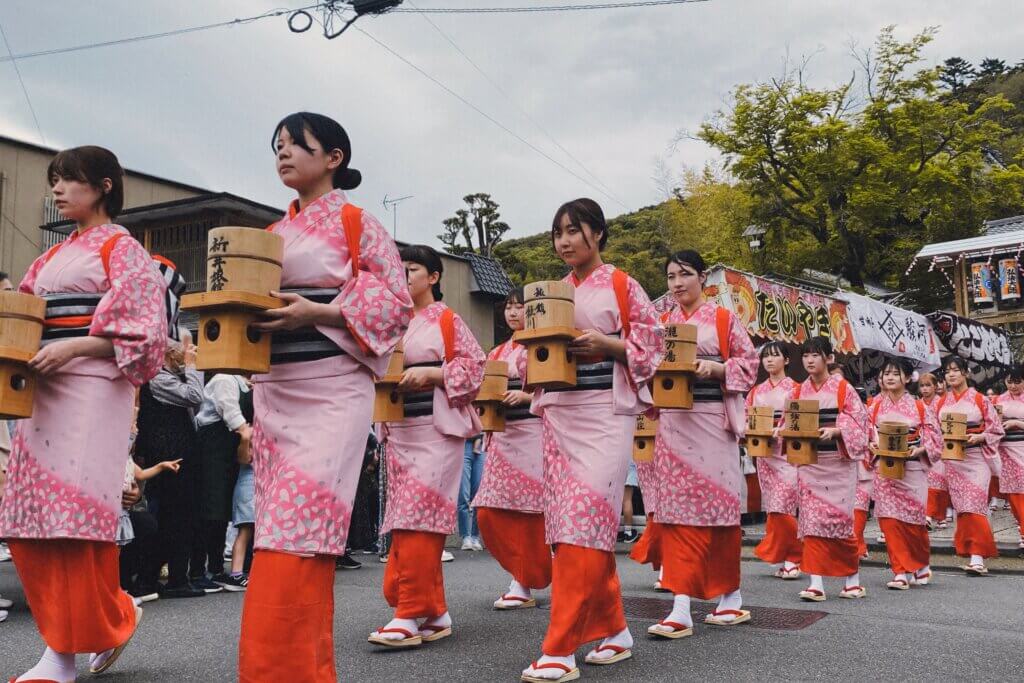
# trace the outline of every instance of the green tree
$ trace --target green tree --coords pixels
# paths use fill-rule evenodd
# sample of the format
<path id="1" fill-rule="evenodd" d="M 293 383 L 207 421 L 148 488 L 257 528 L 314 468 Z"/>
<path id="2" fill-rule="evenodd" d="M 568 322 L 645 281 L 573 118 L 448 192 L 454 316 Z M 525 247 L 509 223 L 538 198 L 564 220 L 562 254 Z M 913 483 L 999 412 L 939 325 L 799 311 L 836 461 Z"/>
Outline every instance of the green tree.
<path id="1" fill-rule="evenodd" d="M 486 193 L 469 194 L 462 199 L 469 208 L 457 210 L 454 217 L 443 220 L 444 232 L 437 236 L 450 253 L 457 254 L 472 252 L 489 257 L 493 255 L 494 247 L 501 241 L 503 236 L 511 227 L 501 220 L 497 203 Z"/>
<path id="2" fill-rule="evenodd" d="M 959 57 L 953 57 L 946 60 L 943 65 L 939 70 L 938 78 L 952 93 L 957 94 L 972 80 L 976 73 L 970 62 Z"/>
<path id="3" fill-rule="evenodd" d="M 993 210 L 1021 207 L 1024 172 L 1019 166 L 993 167 L 986 162 L 983 148 L 1011 132 L 997 119 L 1013 107 L 1001 96 L 986 97 L 974 107 L 940 94 L 941 69 L 920 69 L 921 53 L 935 33 L 928 29 L 907 42 L 898 42 L 891 27 L 882 30 L 873 50 L 860 58 L 864 78 L 821 90 L 808 86 L 798 72 L 773 81 L 739 86 L 733 93 L 731 108 L 719 112 L 700 129 L 699 137 L 723 153 L 729 170 L 752 200 L 751 219 L 768 230 L 769 244 L 786 243 L 799 257 L 774 259 L 790 271 L 810 259 L 820 268 L 840 273 L 857 288 L 872 279 L 896 287 L 911 256 L 925 242 L 975 235 L 984 218 L 998 217 Z"/>
<path id="4" fill-rule="evenodd" d="M 1004 74 L 1007 70 L 1007 65 L 1005 61 L 997 58 L 986 58 L 980 63 L 978 75 L 983 78 L 988 77 L 996 77 Z"/>

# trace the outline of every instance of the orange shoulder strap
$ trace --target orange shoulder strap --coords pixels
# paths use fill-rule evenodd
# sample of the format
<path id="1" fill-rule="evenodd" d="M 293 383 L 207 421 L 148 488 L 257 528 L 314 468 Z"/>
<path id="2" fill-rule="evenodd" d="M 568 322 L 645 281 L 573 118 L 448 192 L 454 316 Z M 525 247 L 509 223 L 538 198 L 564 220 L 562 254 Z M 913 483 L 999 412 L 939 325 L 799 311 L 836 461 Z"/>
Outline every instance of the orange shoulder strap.
<path id="1" fill-rule="evenodd" d="M 47 250 L 43 256 L 43 265 L 45 265 L 55 254 L 63 245 L 65 241 L 61 241 L 53 246 L 48 250 Z"/>
<path id="2" fill-rule="evenodd" d="M 450 308 L 446 308 L 439 318 L 439 325 L 441 330 L 444 346 L 445 362 L 450 363 L 455 357 L 455 340 L 454 311 Z"/>
<path id="3" fill-rule="evenodd" d="M 845 380 L 841 381 L 837 390 L 837 408 L 839 413 L 842 413 L 844 410 L 847 392 L 848 382 Z"/>
<path id="4" fill-rule="evenodd" d="M 926 409 L 923 401 L 919 400 L 915 400 L 919 418 L 919 425 L 923 427 L 925 420 Z"/>
<path id="5" fill-rule="evenodd" d="M 102 246 L 100 252 L 103 268 L 108 280 L 109 280 L 110 270 L 110 260 L 112 252 L 117 242 L 122 238 L 129 236 L 124 233 L 119 233 L 110 237 Z"/>
<path id="6" fill-rule="evenodd" d="M 944 406 L 947 394 L 945 392 L 938 400 L 935 409 L 936 415 L 938 415 L 940 410 Z"/>
<path id="7" fill-rule="evenodd" d="M 353 279 L 357 278 L 360 268 L 360 245 L 362 230 L 362 209 L 351 204 L 345 204 L 342 208 L 342 217 L 343 227 L 352 265 L 352 273 Z"/>
<path id="8" fill-rule="evenodd" d="M 730 356 L 730 325 L 731 321 L 729 311 L 723 307 L 719 306 L 716 310 L 716 328 L 720 353 L 723 361 L 728 360 Z"/>
<path id="9" fill-rule="evenodd" d="M 795 387 L 793 395 L 792 400 L 797 400 L 800 398 L 802 386 L 802 383 L 798 383 Z"/>
<path id="10" fill-rule="evenodd" d="M 628 275 L 623 271 L 616 268 L 612 274 L 611 279 L 619 310 L 622 327 L 622 339 L 624 340 L 630 335 L 628 283 Z"/>
<path id="11" fill-rule="evenodd" d="M 878 414 L 879 414 L 882 400 L 879 398 L 873 402 L 871 417 L 870 421 L 872 424 L 877 423 Z M 923 422 L 923 417 L 921 421 Z"/>
<path id="12" fill-rule="evenodd" d="M 983 396 L 980 392 L 976 392 L 975 397 L 975 402 L 978 409 L 984 420 L 986 416 L 986 411 L 985 400 Z"/>

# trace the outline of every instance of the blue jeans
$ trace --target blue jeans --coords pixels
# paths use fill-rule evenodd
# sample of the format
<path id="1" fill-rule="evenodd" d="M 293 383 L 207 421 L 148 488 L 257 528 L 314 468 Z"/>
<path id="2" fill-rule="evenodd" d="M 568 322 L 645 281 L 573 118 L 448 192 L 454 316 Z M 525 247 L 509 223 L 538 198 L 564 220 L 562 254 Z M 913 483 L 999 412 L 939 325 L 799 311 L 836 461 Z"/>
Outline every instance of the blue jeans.
<path id="1" fill-rule="evenodd" d="M 477 492 L 482 477 L 485 456 L 483 452 L 474 451 L 472 441 L 468 439 L 465 444 L 463 467 L 457 510 L 458 510 L 458 528 L 460 537 L 464 538 L 468 536 L 479 537 L 475 511 L 470 506 L 470 502 Z"/>

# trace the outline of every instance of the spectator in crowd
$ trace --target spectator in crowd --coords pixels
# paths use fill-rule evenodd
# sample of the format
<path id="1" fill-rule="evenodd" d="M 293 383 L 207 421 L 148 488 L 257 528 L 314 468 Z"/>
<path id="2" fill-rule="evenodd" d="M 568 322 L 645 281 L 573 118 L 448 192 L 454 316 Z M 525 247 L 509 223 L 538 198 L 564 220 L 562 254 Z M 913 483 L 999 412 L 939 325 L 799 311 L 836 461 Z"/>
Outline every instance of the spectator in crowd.
<path id="1" fill-rule="evenodd" d="M 460 486 L 457 511 L 459 533 L 463 540 L 461 548 L 464 551 L 482 551 L 483 547 L 480 540 L 476 511 L 470 504 L 479 487 L 483 472 L 485 455 L 482 449 L 482 439 L 480 435 L 466 441 L 464 455 L 462 478 Z"/>
<path id="2" fill-rule="evenodd" d="M 9 276 L 6 272 L 0 271 L 0 291 L 13 291 L 14 287 L 13 283 Z"/>
<path id="3" fill-rule="evenodd" d="M 630 460 L 624 487 L 624 493 L 622 505 L 622 526 L 617 535 L 617 542 L 632 543 L 636 541 L 639 535 L 633 525 L 634 512 L 633 505 L 633 498 L 634 492 L 639 486 L 638 473 L 635 461 Z"/>
<path id="4" fill-rule="evenodd" d="M 202 585 L 210 593 L 228 586 L 233 591 L 245 590 L 247 583 L 244 577 L 244 562 L 254 520 L 252 496 L 247 493 L 252 485 L 251 468 L 247 463 L 238 497 L 238 519 L 248 518 L 246 534 L 240 525 L 232 553 L 232 577 L 224 572 L 224 549 L 228 524 L 233 518 L 233 505 L 240 466 L 240 443 L 250 443 L 252 433 L 251 424 L 253 415 L 251 387 L 248 380 L 241 376 L 217 374 L 206 384 L 202 406 L 196 418 L 200 458 L 198 500 L 199 523 L 193 545 L 190 574 L 193 585 Z M 245 447 L 245 458 L 249 457 L 249 449 Z"/>
<path id="5" fill-rule="evenodd" d="M 214 577 L 228 592 L 240 592 L 246 590 L 248 583 L 248 574 L 252 561 L 255 515 L 255 483 L 252 465 L 251 439 L 251 430 L 244 430 L 238 434 L 237 462 L 239 467 L 232 498 L 232 523 L 236 531 L 231 551 L 231 571 L 226 576 Z M 244 385 L 249 391 L 243 391 L 239 384 L 238 402 L 243 418 L 250 422 L 253 414 L 251 385 L 246 381 Z"/>
<path id="6" fill-rule="evenodd" d="M 143 468 L 152 467 L 165 460 L 180 460 L 180 469 L 175 477 L 160 477 L 147 488 L 147 506 L 158 522 L 157 553 L 142 559 L 143 568 L 136 582 L 135 597 L 151 595 L 158 587 L 157 583 L 162 565 L 168 564 L 168 581 L 159 594 L 164 598 L 200 597 L 212 586 L 206 582 L 194 587 L 188 580 L 189 557 L 192 544 L 196 502 L 195 493 L 199 466 L 193 414 L 203 403 L 203 376 L 195 369 L 196 351 L 190 332 L 181 330 L 181 341 L 169 344 L 163 369 L 139 391 L 138 435 L 135 442 L 136 458 Z"/>

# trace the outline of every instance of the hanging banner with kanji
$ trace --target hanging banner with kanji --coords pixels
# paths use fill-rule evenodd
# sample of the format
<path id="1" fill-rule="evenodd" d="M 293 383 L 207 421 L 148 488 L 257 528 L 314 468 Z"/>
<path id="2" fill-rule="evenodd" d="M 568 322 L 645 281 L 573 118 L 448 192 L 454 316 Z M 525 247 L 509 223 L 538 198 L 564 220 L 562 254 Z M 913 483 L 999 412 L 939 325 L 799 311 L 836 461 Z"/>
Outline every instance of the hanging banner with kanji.
<path id="1" fill-rule="evenodd" d="M 829 337 L 837 354 L 856 354 L 859 349 L 850 325 L 846 302 L 832 297 L 798 288 L 721 266 L 716 266 L 710 270 L 705 286 L 705 294 L 736 314 L 753 338 L 780 340 L 799 344 L 812 337 L 818 336 Z"/>
<path id="2" fill-rule="evenodd" d="M 929 320 L 920 314 L 853 293 L 844 292 L 843 296 L 848 299 L 848 315 L 857 345 L 863 350 L 878 351 L 890 356 L 909 358 L 918 369 L 929 371 L 941 366 L 940 350 Z"/>

